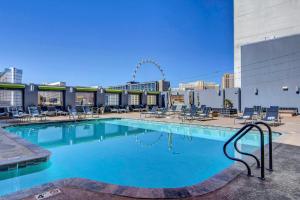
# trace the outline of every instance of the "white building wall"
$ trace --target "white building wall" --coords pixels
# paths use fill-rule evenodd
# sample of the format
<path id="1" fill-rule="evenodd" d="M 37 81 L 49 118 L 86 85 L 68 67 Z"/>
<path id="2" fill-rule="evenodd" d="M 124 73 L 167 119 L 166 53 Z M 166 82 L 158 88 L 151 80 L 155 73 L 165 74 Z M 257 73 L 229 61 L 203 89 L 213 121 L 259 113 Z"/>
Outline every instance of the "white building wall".
<path id="1" fill-rule="evenodd" d="M 235 87 L 241 87 L 241 46 L 243 45 L 252 43 L 280 37 L 292 35 L 300 33 L 300 0 L 234 0 L 234 63 L 235 83 Z"/>

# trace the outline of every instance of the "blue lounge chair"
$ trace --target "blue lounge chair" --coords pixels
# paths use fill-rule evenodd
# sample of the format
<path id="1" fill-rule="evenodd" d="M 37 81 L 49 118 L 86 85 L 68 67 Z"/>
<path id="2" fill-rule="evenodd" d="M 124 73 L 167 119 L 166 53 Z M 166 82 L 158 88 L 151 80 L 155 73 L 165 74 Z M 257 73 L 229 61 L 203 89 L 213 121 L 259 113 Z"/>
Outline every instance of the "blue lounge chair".
<path id="1" fill-rule="evenodd" d="M 169 116 L 168 111 L 168 109 L 166 108 L 162 108 L 162 109 L 156 112 L 155 117 L 160 118 L 166 117 Z"/>
<path id="2" fill-rule="evenodd" d="M 192 120 L 199 119 L 200 116 L 199 115 L 197 112 L 197 111 L 196 107 L 191 107 L 190 109 L 185 111 L 182 115 L 182 121 L 187 120 Z"/>
<path id="3" fill-rule="evenodd" d="M 21 120 L 21 121 L 26 119 L 29 115 L 22 112 L 17 109 L 18 108 L 12 107 L 14 108 L 10 108 L 10 112 L 9 113 L 10 119 L 12 119 Z"/>
<path id="4" fill-rule="evenodd" d="M 38 118 L 41 120 L 44 120 L 42 119 L 46 120 L 46 114 L 42 114 L 39 110 L 38 107 L 34 106 L 29 106 L 28 109 L 29 114 L 30 118 L 35 118 L 33 119 Z"/>
<path id="5" fill-rule="evenodd" d="M 69 115 L 69 119 L 73 118 L 75 121 L 77 116 L 77 119 L 79 119 L 81 115 L 77 110 L 75 107 L 69 106 L 68 105 L 68 109 L 67 107 Z"/>
<path id="6" fill-rule="evenodd" d="M 141 111 L 140 118 L 143 114 L 145 117 L 145 119 L 148 115 L 150 117 L 156 115 L 157 113 L 158 107 L 157 106 L 153 106 L 150 111 L 142 112 Z"/>
<path id="7" fill-rule="evenodd" d="M 128 113 L 129 111 L 129 106 L 120 106 L 119 109 L 119 113 Z"/>
<path id="8" fill-rule="evenodd" d="M 236 122 L 236 120 L 243 120 L 243 123 L 246 123 L 248 119 L 249 120 L 251 121 L 253 118 L 254 110 L 255 109 L 251 108 L 246 107 L 244 110 L 244 111 L 243 115 L 234 119 L 234 125 Z"/>
<path id="9" fill-rule="evenodd" d="M 279 115 L 279 107 L 273 107 L 275 106 L 268 108 L 267 108 L 265 117 L 261 119 L 263 121 L 270 124 L 271 125 L 280 125 L 281 123 Z"/>
<path id="10" fill-rule="evenodd" d="M 0 117 L 8 117 L 9 115 L 8 111 L 7 113 L 7 108 L 3 107 L 1 107 L 0 110 Z"/>
<path id="11" fill-rule="evenodd" d="M 91 107 L 89 106 L 83 106 L 83 112 L 86 118 L 87 115 L 91 115 L 92 118 L 94 114 L 94 113 Z"/>
<path id="12" fill-rule="evenodd" d="M 211 107 L 204 107 L 203 112 L 199 114 L 199 119 L 202 120 L 213 119 L 212 115 L 211 117 L 210 115 L 211 109 L 212 111 Z"/>

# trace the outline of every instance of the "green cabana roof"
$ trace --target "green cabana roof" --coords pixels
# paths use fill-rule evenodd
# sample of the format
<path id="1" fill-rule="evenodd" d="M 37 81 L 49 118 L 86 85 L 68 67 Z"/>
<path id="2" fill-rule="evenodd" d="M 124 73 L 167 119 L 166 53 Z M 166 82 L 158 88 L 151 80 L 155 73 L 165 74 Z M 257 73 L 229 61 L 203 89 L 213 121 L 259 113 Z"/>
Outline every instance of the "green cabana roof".
<path id="1" fill-rule="evenodd" d="M 128 94 L 142 94 L 143 92 L 144 91 L 136 90 L 130 90 L 129 89 Z"/>
<path id="2" fill-rule="evenodd" d="M 96 92 L 98 88 L 88 87 L 75 87 L 76 91 L 79 92 Z"/>
<path id="3" fill-rule="evenodd" d="M 158 91 L 148 91 L 147 94 L 152 95 L 157 95 L 161 93 Z"/>
<path id="4" fill-rule="evenodd" d="M 8 83 L 0 83 L 0 88 L 3 89 L 24 89 L 25 87 L 25 85 L 24 84 L 20 84 Z"/>
<path id="5" fill-rule="evenodd" d="M 105 89 L 105 93 L 122 93 L 123 91 L 124 90 L 110 89 Z"/>
<path id="6" fill-rule="evenodd" d="M 62 86 L 55 86 L 43 85 L 39 85 L 38 88 L 39 90 L 44 91 L 62 91 L 66 90 L 66 87 Z"/>

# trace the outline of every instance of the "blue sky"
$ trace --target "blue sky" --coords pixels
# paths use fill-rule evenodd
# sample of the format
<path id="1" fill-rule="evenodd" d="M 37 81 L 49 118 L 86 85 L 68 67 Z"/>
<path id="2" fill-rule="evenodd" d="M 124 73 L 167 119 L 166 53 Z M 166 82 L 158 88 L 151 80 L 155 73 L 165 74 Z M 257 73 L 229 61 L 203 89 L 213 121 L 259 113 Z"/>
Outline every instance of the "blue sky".
<path id="1" fill-rule="evenodd" d="M 88 0 L 0 0 L 0 70 L 11 65 L 23 69 L 23 82 L 28 83 L 32 82 L 37 83 L 60 81 L 66 81 L 68 85 L 99 85 L 106 86 L 124 83 L 132 79 L 132 74 L 137 63 L 143 59 L 152 59 L 158 62 L 165 71 L 166 79 L 171 81 L 172 85 L 176 87 L 179 82 L 193 81 L 199 79 L 219 82 L 223 72 L 233 72 L 233 0 Z M 145 65 L 137 72 L 136 81 L 143 81 L 156 80 L 161 78 L 159 71 L 151 65 Z"/>

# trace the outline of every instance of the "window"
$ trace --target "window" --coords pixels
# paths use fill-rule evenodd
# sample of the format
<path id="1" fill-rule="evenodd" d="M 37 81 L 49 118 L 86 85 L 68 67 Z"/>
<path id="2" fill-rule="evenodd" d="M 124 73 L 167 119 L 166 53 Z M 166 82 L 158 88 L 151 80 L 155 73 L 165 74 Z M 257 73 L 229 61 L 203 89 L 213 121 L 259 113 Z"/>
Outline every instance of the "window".
<path id="1" fill-rule="evenodd" d="M 95 103 L 95 96 L 94 92 L 76 92 L 76 99 L 75 101 L 76 105 L 92 105 L 92 107 Z"/>
<path id="2" fill-rule="evenodd" d="M 157 105 L 157 96 L 155 95 L 147 95 L 147 104 L 150 105 Z"/>
<path id="3" fill-rule="evenodd" d="M 105 94 L 105 105 L 112 106 L 119 105 L 119 94 Z"/>
<path id="4" fill-rule="evenodd" d="M 0 90 L 0 105 L 3 106 L 22 106 L 23 102 L 22 95 L 22 91 L 20 90 Z"/>
<path id="5" fill-rule="evenodd" d="M 38 91 L 38 105 L 48 106 L 49 105 L 56 105 L 61 106 L 63 103 L 63 92 L 61 91 Z"/>
<path id="6" fill-rule="evenodd" d="M 139 105 L 140 103 L 140 95 L 138 94 L 129 94 L 128 100 L 128 104 L 131 105 Z"/>

